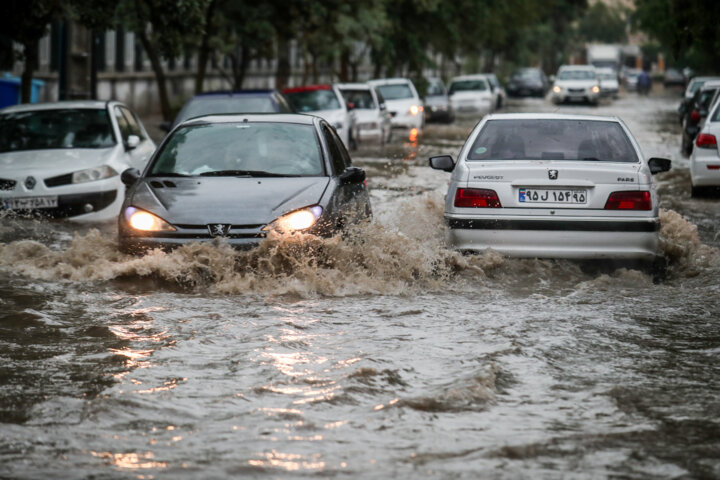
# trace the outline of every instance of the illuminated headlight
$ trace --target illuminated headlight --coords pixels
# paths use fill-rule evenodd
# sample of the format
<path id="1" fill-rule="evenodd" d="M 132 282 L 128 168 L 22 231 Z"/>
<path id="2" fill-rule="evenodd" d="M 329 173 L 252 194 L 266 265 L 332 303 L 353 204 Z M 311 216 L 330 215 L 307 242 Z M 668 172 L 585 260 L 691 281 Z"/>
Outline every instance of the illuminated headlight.
<path id="1" fill-rule="evenodd" d="M 161 218 L 149 212 L 132 207 L 127 207 L 124 213 L 124 217 L 127 222 L 133 229 L 143 231 L 176 231 L 176 229 Z"/>
<path id="2" fill-rule="evenodd" d="M 554 86 L 553 88 L 553 92 L 556 93 L 560 93 L 562 92 L 562 88 L 558 86 Z"/>
<path id="3" fill-rule="evenodd" d="M 72 184 L 91 182 L 115 176 L 119 174 L 112 168 L 107 165 L 78 171 L 72 174 Z"/>
<path id="4" fill-rule="evenodd" d="M 336 122 L 331 125 L 337 130 L 341 130 L 343 127 L 343 123 L 341 122 Z"/>
<path id="5" fill-rule="evenodd" d="M 420 112 L 422 111 L 422 107 L 416 105 L 412 105 L 409 110 L 409 113 L 412 115 L 416 115 Z"/>
<path id="6" fill-rule="evenodd" d="M 599 93 L 600 91 L 600 87 L 596 85 L 592 87 L 591 90 L 594 93 Z"/>
<path id="7" fill-rule="evenodd" d="M 263 228 L 263 230 L 276 230 L 282 232 L 292 232 L 305 230 L 316 224 L 323 211 L 322 207 L 317 205 L 312 207 L 303 208 L 282 216 L 278 218 Z"/>

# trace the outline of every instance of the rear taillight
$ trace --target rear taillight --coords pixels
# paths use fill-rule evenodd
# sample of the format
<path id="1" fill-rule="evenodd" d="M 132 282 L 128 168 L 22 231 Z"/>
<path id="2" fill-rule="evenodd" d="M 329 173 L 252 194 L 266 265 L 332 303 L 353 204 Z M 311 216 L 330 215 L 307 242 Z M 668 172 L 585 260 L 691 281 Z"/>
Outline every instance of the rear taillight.
<path id="1" fill-rule="evenodd" d="M 613 210 L 652 210 L 652 205 L 651 196 L 649 191 L 623 191 L 610 193 L 604 209 Z"/>
<path id="2" fill-rule="evenodd" d="M 462 188 L 457 188 L 453 206 L 460 207 L 485 208 L 500 208 L 502 206 L 496 192 L 494 190 L 486 189 Z"/>
<path id="3" fill-rule="evenodd" d="M 693 110 L 691 113 L 690 118 L 692 121 L 696 123 L 700 121 L 700 115 L 698 110 Z"/>
<path id="4" fill-rule="evenodd" d="M 715 136 L 711 134 L 702 133 L 697 137 L 696 142 L 696 146 L 700 148 L 717 148 L 717 141 Z"/>

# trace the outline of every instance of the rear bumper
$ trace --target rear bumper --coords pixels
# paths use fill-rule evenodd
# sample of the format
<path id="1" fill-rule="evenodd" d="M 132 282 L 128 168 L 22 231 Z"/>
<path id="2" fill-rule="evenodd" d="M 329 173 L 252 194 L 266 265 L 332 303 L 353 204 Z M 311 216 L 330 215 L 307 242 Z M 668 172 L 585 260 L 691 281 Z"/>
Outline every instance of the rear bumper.
<path id="1" fill-rule="evenodd" d="M 652 260 L 657 258 L 659 219 L 602 220 L 494 219 L 446 217 L 447 230 L 446 237 L 449 246 L 459 250 L 479 251 L 492 249 L 509 256 L 518 257 L 584 259 L 625 259 Z"/>
<path id="2" fill-rule="evenodd" d="M 693 186 L 720 186 L 720 167 L 720 157 L 717 153 L 717 150 L 694 148 L 690 164 L 691 182 Z"/>

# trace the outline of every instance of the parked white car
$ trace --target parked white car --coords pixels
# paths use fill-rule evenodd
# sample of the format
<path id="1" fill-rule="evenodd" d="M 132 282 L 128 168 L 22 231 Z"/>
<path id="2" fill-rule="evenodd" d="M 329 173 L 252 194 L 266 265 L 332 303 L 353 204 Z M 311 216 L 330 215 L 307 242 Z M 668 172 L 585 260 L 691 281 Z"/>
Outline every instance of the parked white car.
<path id="1" fill-rule="evenodd" d="M 62 102 L 13 106 L 0 110 L 0 205 L 4 210 L 33 211 L 53 217 L 69 217 L 75 220 L 103 220 L 117 217 L 126 189 L 119 176 L 127 168 L 143 169 L 156 147 L 136 115 L 126 106 L 117 102 L 91 101 L 69 101 Z"/>
<path id="2" fill-rule="evenodd" d="M 695 148 L 693 148 L 690 158 L 691 190 L 691 195 L 695 197 L 703 195 L 708 189 L 720 187 L 720 153 L 718 149 L 718 138 L 720 138 L 720 101 L 716 100 L 707 117 L 704 125 L 695 139 Z"/>
<path id="3" fill-rule="evenodd" d="M 479 251 L 493 249 L 509 256 L 582 259 L 618 258 L 652 262 L 657 259 L 659 222 L 657 194 L 651 174 L 670 169 L 670 160 L 654 158 L 645 160 L 638 144 L 622 121 L 615 117 L 545 114 L 496 114 L 485 117 L 473 130 L 460 153 L 457 164 L 447 155 L 430 158 L 432 168 L 452 172 L 445 205 L 446 238 L 450 246 L 462 251 Z"/>
<path id="4" fill-rule="evenodd" d="M 597 68 L 596 71 L 599 81 L 601 96 L 616 99 L 618 98 L 619 88 L 617 73 L 613 68 Z"/>
<path id="5" fill-rule="evenodd" d="M 391 123 L 393 127 L 414 128 L 420 133 L 424 126 L 424 110 L 423 103 L 413 83 L 409 79 L 403 78 L 391 78 L 389 79 L 382 79 L 372 80 L 368 82 L 371 86 L 375 87 L 385 100 L 386 107 L 391 116 Z"/>
<path id="6" fill-rule="evenodd" d="M 287 88 L 282 92 L 295 112 L 312 114 L 322 118 L 332 125 L 348 150 L 356 148 L 355 141 L 352 135 L 355 123 L 355 115 L 348 106 L 336 85 L 322 84 Z"/>
<path id="7" fill-rule="evenodd" d="M 343 83 L 335 85 L 340 91 L 345 101 L 352 109 L 355 114 L 355 128 L 352 136 L 358 144 L 371 143 L 373 142 L 381 146 L 390 141 L 392 132 L 390 116 L 382 96 L 374 87 L 363 83 Z"/>
<path id="8" fill-rule="evenodd" d="M 448 90 L 450 101 L 454 110 L 457 115 L 468 114 L 475 114 L 485 115 L 494 111 L 497 103 L 497 98 L 486 75 L 482 74 L 474 74 L 455 77 L 451 79 Z"/>
<path id="9" fill-rule="evenodd" d="M 588 65 L 564 65 L 559 68 L 552 90 L 552 101 L 557 104 L 567 102 L 586 102 L 596 106 L 600 97 L 601 90 L 595 67 Z"/>

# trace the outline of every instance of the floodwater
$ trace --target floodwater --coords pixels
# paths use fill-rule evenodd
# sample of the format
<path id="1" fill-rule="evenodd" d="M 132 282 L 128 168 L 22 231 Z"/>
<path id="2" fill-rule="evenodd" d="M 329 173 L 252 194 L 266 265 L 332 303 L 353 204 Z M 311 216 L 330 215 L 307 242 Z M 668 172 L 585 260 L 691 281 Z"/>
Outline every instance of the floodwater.
<path id="1" fill-rule="evenodd" d="M 431 126 L 420 139 L 399 138 L 383 151 L 361 150 L 353 157 L 368 173 L 376 221 L 349 235 L 326 240 L 272 238 L 253 252 L 237 252 L 223 245 L 201 245 L 135 258 L 117 253 L 114 223 L 95 225 L 5 217 L 0 222 L 0 478 L 333 478 L 364 479 L 409 478 L 720 478 L 720 237 L 720 199 L 690 199 L 687 160 L 680 157 L 675 93 L 644 98 L 628 95 L 599 107 L 563 106 L 560 111 L 612 114 L 624 118 L 648 155 L 672 158 L 674 170 L 657 176 L 662 204 L 662 247 L 670 264 L 664 279 L 626 268 L 598 270 L 563 261 L 505 259 L 494 253 L 466 257 L 443 248 L 442 206 L 448 175 L 426 167 L 429 154 L 456 153 L 476 119 L 462 119 L 450 126 Z M 554 111 L 547 101 L 513 100 L 506 111 Z"/>

